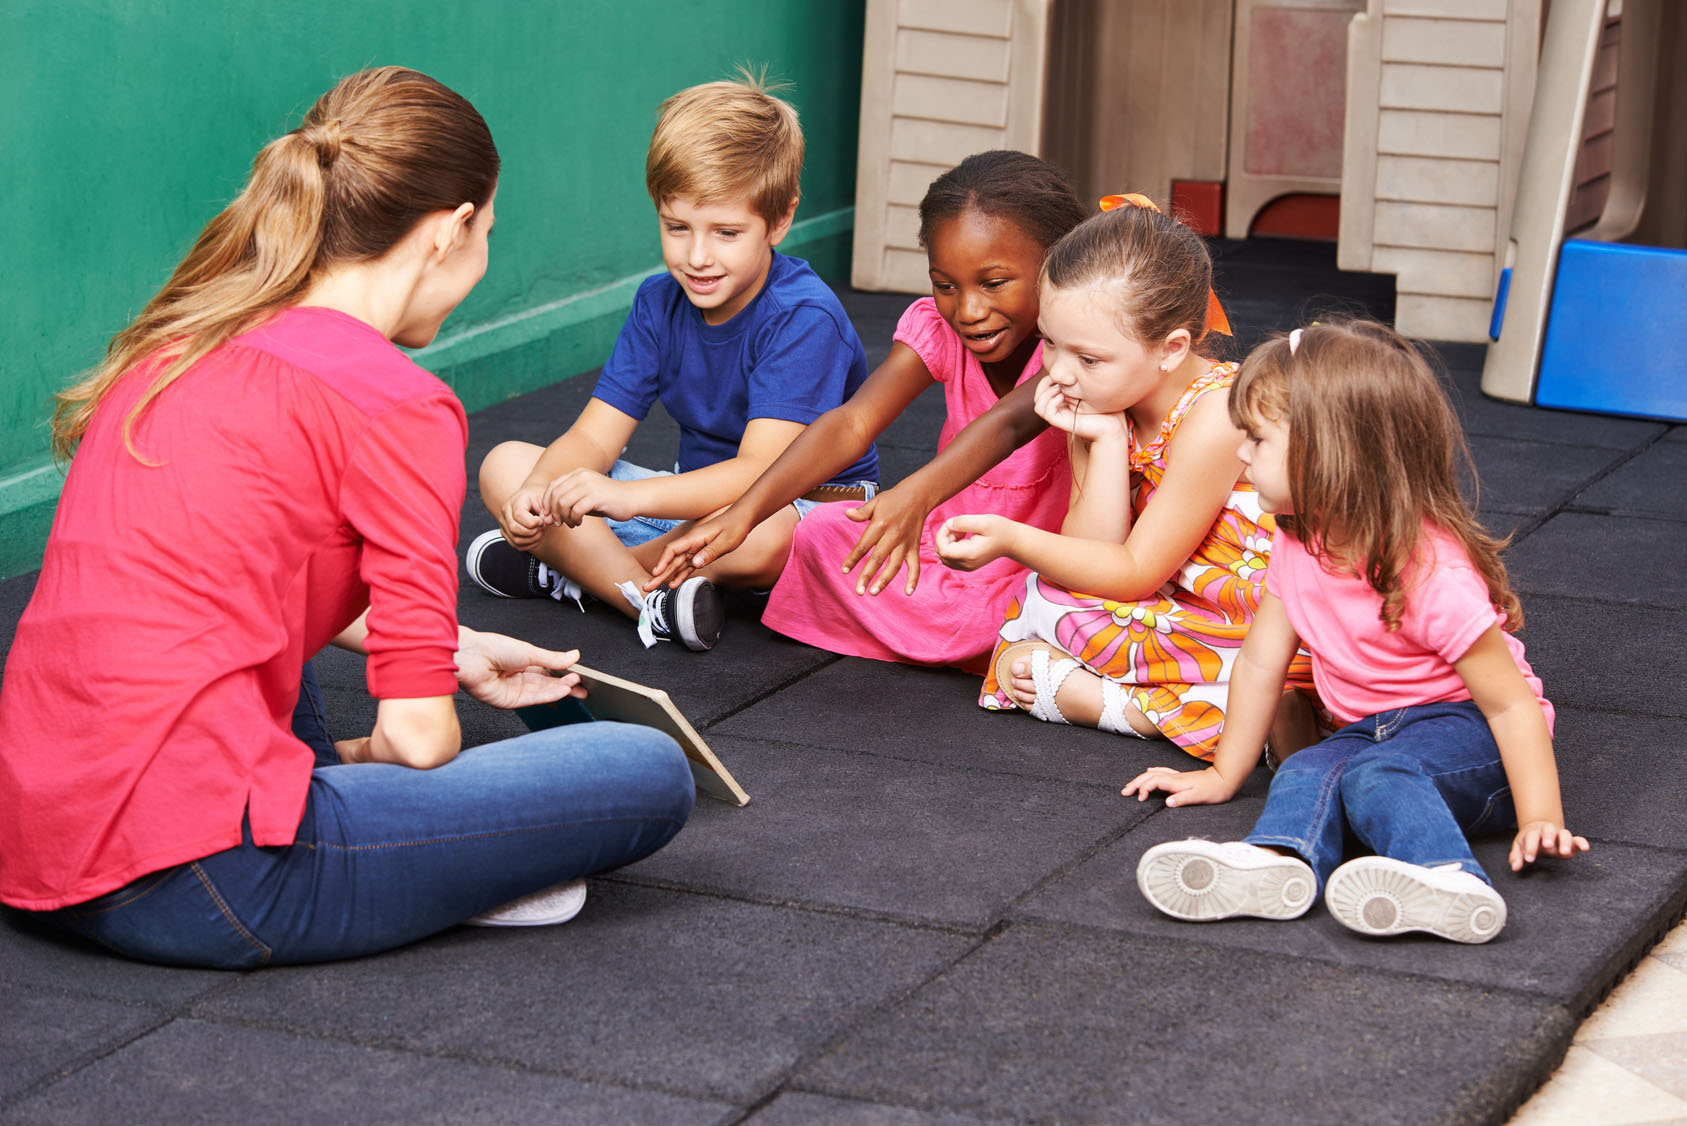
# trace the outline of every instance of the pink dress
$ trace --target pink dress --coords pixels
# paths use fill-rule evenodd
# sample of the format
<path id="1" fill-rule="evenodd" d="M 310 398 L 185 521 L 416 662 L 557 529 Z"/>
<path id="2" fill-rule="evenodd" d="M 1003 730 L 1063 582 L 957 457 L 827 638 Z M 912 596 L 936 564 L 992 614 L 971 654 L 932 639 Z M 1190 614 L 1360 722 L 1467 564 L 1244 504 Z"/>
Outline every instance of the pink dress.
<path id="1" fill-rule="evenodd" d="M 858 572 L 845 574 L 840 567 L 865 527 L 847 518 L 848 501 L 821 505 L 798 524 L 789 559 L 771 594 L 762 622 L 771 629 L 814 646 L 847 655 L 927 665 L 957 665 L 978 671 L 995 642 L 999 625 L 1016 591 L 1023 588 L 1027 568 L 1010 559 L 999 559 L 973 572 L 954 571 L 940 563 L 933 546 L 934 531 L 952 514 L 994 513 L 1047 530 L 1058 531 L 1068 505 L 1070 473 L 1065 434 L 1051 427 L 930 514 L 919 539 L 920 580 L 912 597 L 904 593 L 905 574 L 900 574 L 877 596 L 856 594 Z M 900 320 L 893 338 L 910 346 L 944 389 L 947 415 L 937 446 L 942 450 L 961 429 L 996 403 L 997 397 L 977 359 L 968 352 L 928 296 L 913 303 Z M 1035 376 L 1041 366 L 1040 347 L 1030 358 L 1017 383 Z"/>

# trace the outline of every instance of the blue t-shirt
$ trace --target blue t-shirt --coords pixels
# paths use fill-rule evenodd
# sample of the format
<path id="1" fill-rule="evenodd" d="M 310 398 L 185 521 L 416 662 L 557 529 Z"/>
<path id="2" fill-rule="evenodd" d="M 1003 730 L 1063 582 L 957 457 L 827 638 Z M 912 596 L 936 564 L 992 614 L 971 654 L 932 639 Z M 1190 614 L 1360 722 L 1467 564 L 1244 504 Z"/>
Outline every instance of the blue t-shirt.
<path id="1" fill-rule="evenodd" d="M 735 457 L 749 419 L 770 418 L 808 424 L 849 398 L 867 377 L 867 362 L 858 335 L 833 292 L 804 261 L 774 251 L 766 283 L 750 304 L 722 325 L 709 325 L 685 296 L 678 282 L 666 273 L 649 278 L 639 288 L 633 306 L 595 388 L 594 397 L 642 422 L 657 398 L 681 427 L 677 471 L 688 472 Z M 878 480 L 876 443 L 853 465 L 832 479 L 833 484 Z"/>

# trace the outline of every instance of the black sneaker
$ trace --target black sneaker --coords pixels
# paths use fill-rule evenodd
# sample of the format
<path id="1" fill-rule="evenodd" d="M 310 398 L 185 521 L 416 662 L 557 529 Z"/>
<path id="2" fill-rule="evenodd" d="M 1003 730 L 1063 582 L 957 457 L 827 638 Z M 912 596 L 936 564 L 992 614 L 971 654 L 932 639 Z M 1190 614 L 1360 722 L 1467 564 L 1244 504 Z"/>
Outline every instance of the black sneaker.
<path id="1" fill-rule="evenodd" d="M 646 595 L 641 623 L 648 622 L 650 632 L 656 640 L 679 640 L 691 651 L 704 651 L 711 649 L 720 636 L 724 622 L 724 614 L 717 591 L 709 579 L 694 575 L 676 588 L 663 587 Z"/>
<path id="2" fill-rule="evenodd" d="M 579 601 L 579 587 L 534 556 L 510 545 L 496 528 L 476 537 L 465 551 L 465 564 L 468 575 L 480 587 L 495 596 L 507 598 L 534 598 L 547 597 L 559 600 L 569 597 Z"/>

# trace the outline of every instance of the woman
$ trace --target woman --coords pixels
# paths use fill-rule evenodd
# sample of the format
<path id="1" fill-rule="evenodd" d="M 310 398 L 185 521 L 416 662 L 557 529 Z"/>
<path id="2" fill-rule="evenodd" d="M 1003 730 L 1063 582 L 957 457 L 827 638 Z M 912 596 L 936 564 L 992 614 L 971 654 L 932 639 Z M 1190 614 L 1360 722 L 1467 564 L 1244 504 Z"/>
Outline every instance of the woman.
<path id="1" fill-rule="evenodd" d="M 0 899 L 138 959 L 231 968 L 349 957 L 406 943 L 538 890 L 636 860 L 667 843 L 688 817 L 695 791 L 683 753 L 658 731 L 615 724 L 574 725 L 460 753 L 455 689 L 504 708 L 547 701 L 575 691 L 574 658 L 455 624 L 457 520 L 464 494 L 465 414 L 451 391 L 393 347 L 424 345 L 485 272 L 499 161 L 485 122 L 463 98 L 416 71 L 384 67 L 349 76 L 320 99 L 298 129 L 262 149 L 243 193 L 211 222 L 165 286 L 86 380 L 62 394 L 53 424 L 56 453 L 74 454 L 37 583 L 8 658 L 0 705 Z M 368 686 L 379 702 L 373 733 L 334 745 L 326 737 L 307 659 L 328 641 L 368 654 Z M 492 913 L 487 923 L 557 922 L 576 911 L 584 888 L 574 883 Z"/>

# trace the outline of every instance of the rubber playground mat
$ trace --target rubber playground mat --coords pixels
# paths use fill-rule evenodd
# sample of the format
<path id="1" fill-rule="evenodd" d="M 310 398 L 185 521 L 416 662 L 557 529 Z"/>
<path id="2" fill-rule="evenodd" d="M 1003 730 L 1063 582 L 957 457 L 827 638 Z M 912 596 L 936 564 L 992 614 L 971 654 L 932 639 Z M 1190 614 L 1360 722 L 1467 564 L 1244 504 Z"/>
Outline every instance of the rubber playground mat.
<path id="1" fill-rule="evenodd" d="M 676 842 L 646 862 L 593 881 L 585 913 L 564 928 L 451 931 L 403 950 L 335 965 L 224 973 L 135 965 L 49 934 L 9 911 L 0 931 L 0 1122 L 295 1121 L 957 1123 L 1000 1121 L 1498 1122 L 1553 1071 L 1581 1018 L 1687 905 L 1687 765 L 1681 739 L 1686 643 L 1687 426 L 1534 410 L 1483 399 L 1477 389 L 1481 347 L 1441 348 L 1482 477 L 1481 508 L 1490 526 L 1516 535 L 1507 558 L 1525 598 L 1529 654 L 1559 709 L 1558 757 L 1571 824 L 1595 843 L 1587 857 L 1517 876 L 1505 871 L 1503 838 L 1477 845 L 1510 908 L 1507 929 L 1489 946 L 1465 947 L 1420 937 L 1371 942 L 1343 930 L 1319 907 L 1295 923 L 1180 924 L 1155 914 L 1134 888 L 1136 857 L 1163 839 L 1242 836 L 1263 802 L 1263 772 L 1228 806 L 1173 810 L 1119 798 L 1118 785 L 1151 764 L 1188 765 L 1172 748 L 978 710 L 973 679 L 956 673 L 837 657 L 775 636 L 758 623 L 754 598 L 733 595 L 727 631 L 712 654 L 641 648 L 629 624 L 604 606 L 494 600 L 465 581 L 459 611 L 464 622 L 582 651 L 595 668 L 666 688 L 753 798 L 742 810 L 705 798 Z M 1219 244 L 1220 287 L 1243 345 L 1340 303 L 1392 315 L 1392 281 L 1335 271 L 1332 247 L 1264 241 Z M 472 416 L 470 470 L 496 440 L 554 438 L 591 393 L 589 373 Z M 928 393 L 882 439 L 886 482 L 930 456 L 943 404 Z M 365 731 L 373 716 L 357 661 L 331 652 L 318 662 L 332 720 L 343 734 Z M 844 298 L 876 363 L 908 298 L 850 293 Z M 672 424 L 656 416 L 638 432 L 629 457 L 653 465 L 672 457 Z M 465 703 L 465 735 L 475 744 L 519 733 L 515 718 Z M 35 579 L 0 583 L 0 642 L 6 645 Z M 492 524 L 470 489 L 462 542 Z"/>

